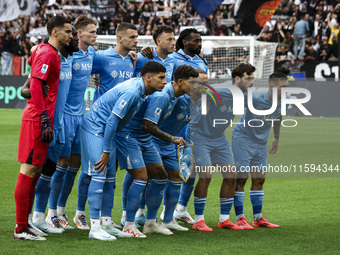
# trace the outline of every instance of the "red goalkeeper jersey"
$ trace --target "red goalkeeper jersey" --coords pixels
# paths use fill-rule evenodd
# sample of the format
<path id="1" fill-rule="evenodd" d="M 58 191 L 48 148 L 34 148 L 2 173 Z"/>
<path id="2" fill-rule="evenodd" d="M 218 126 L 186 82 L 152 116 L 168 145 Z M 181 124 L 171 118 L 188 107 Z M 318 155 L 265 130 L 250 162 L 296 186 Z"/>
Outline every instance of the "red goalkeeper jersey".
<path id="1" fill-rule="evenodd" d="M 41 43 L 33 53 L 28 62 L 31 66 L 31 79 L 38 79 L 42 81 L 49 86 L 49 90 L 47 96 L 43 97 L 42 99 L 44 103 L 40 102 L 34 102 L 33 98 L 28 99 L 26 106 L 23 112 L 22 120 L 40 121 L 39 115 L 46 109 L 51 122 L 53 122 L 54 116 L 54 112 L 58 91 L 60 68 L 61 62 L 58 50 L 49 44 Z"/>

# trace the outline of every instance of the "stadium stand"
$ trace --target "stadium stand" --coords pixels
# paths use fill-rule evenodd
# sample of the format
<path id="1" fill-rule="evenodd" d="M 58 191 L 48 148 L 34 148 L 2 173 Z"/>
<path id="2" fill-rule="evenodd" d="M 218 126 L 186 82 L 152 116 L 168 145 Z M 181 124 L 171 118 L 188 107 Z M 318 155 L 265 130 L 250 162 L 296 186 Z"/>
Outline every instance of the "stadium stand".
<path id="1" fill-rule="evenodd" d="M 151 35 L 154 28 L 161 23 L 173 26 L 177 35 L 184 29 L 190 26 L 194 27 L 203 35 L 228 36 L 241 36 L 242 32 L 234 20 L 234 1 L 224 1 L 219 7 L 203 21 L 194 9 L 189 0 L 151 1 L 130 1 L 116 0 L 115 15 L 110 17 L 98 17 L 98 35 L 114 35 L 116 27 L 122 22 L 130 22 L 137 25 L 139 35 Z M 275 42 L 286 47 L 277 47 L 277 55 L 282 63 L 285 59 L 283 55 L 293 53 L 294 45 L 293 32 L 297 21 L 306 14 L 310 14 L 309 23 L 309 32 L 306 37 L 306 47 L 305 54 L 311 51 L 310 46 L 314 49 L 313 58 L 301 59 L 307 61 L 311 60 L 338 61 L 338 42 L 340 11 L 340 0 L 283 0 L 272 17 L 267 23 L 258 39 L 265 42 Z M 45 0 L 34 0 L 31 16 L 20 16 L 14 21 L 0 22 L 0 50 L 2 67 L 9 67 L 2 71 L 2 75 L 11 75 L 12 56 L 29 57 L 29 48 L 45 40 L 47 34 L 44 26 L 53 15 L 64 15 L 74 21 L 80 14 L 90 14 L 90 4 L 88 0 L 56 0 L 50 7 Z M 288 59 L 288 66 L 295 62 Z M 287 52 L 280 52 L 285 48 Z"/>

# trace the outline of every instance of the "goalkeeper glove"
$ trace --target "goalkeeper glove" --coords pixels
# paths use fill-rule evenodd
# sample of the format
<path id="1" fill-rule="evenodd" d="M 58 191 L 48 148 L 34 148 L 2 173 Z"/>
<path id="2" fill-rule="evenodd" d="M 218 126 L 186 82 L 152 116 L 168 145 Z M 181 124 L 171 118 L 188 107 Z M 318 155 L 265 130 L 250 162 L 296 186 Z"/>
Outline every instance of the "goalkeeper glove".
<path id="1" fill-rule="evenodd" d="M 43 142 L 50 143 L 53 139 L 53 131 L 46 109 L 40 116 L 39 114 L 41 121 L 41 141 Z"/>

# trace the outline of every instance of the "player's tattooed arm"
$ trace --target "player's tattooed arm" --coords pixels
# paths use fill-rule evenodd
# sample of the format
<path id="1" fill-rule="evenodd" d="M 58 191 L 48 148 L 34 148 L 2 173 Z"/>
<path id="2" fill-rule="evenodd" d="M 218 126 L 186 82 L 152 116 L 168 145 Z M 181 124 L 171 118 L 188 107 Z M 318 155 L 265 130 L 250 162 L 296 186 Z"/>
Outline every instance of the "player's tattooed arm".
<path id="1" fill-rule="evenodd" d="M 272 148 L 267 151 L 271 154 L 275 154 L 277 152 L 279 143 L 280 128 L 282 119 L 282 115 L 279 119 L 279 121 L 275 121 L 273 126 L 274 138 L 273 142 L 272 143 Z"/>
<path id="2" fill-rule="evenodd" d="M 159 129 L 156 124 L 150 121 L 151 120 L 144 119 L 143 122 L 143 129 L 150 133 L 152 135 L 163 140 L 172 142 L 180 145 L 184 145 L 186 146 L 187 144 L 183 138 L 184 137 L 180 137 L 172 136 L 169 134 Z"/>
<path id="3" fill-rule="evenodd" d="M 25 98 L 26 99 L 27 99 L 31 98 L 30 87 L 30 78 L 28 78 L 23 86 L 21 90 L 21 96 Z M 45 85 L 42 87 L 43 93 L 44 98 L 47 94 L 49 89 L 49 86 L 48 85 Z"/>

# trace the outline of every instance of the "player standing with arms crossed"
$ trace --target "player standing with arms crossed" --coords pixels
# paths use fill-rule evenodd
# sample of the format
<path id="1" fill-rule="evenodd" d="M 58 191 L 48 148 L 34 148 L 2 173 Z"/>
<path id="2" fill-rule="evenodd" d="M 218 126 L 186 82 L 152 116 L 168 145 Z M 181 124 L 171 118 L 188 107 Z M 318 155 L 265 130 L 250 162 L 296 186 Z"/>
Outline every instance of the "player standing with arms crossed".
<path id="1" fill-rule="evenodd" d="M 14 232 L 14 239 L 37 240 L 47 240 L 43 237 L 37 236 L 28 229 L 28 216 L 33 202 L 35 187 L 40 175 L 46 157 L 49 144 L 53 139 L 53 124 L 50 120 L 54 118 L 54 112 L 58 90 L 61 61 L 58 52 L 61 46 L 68 46 L 72 38 L 72 28 L 70 22 L 65 17 L 55 16 L 47 24 L 47 30 L 50 37 L 48 44 L 40 44 L 30 58 L 29 63 L 32 67 L 31 76 L 30 89 L 32 98 L 28 100 L 27 104 L 23 112 L 19 142 L 18 161 L 21 162 L 20 171 L 15 188 L 16 216 L 16 221 L 17 225 Z M 50 86 L 47 97 L 43 97 L 42 87 L 47 84 Z"/>

